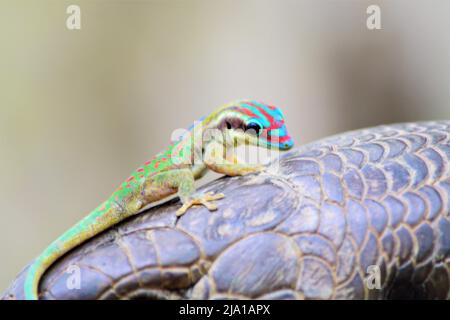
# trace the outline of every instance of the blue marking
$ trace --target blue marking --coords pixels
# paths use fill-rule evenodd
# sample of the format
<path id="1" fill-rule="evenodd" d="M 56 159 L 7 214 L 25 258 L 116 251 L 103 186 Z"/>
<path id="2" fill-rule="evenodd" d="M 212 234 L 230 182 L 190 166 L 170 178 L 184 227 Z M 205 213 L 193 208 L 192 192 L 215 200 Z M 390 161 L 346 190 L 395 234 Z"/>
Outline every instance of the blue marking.
<path id="1" fill-rule="evenodd" d="M 260 121 L 262 122 L 264 128 L 265 127 L 269 127 L 270 125 L 270 123 L 266 117 L 255 107 L 244 104 L 241 104 L 240 106 L 247 109 L 251 111 L 258 116 Z"/>

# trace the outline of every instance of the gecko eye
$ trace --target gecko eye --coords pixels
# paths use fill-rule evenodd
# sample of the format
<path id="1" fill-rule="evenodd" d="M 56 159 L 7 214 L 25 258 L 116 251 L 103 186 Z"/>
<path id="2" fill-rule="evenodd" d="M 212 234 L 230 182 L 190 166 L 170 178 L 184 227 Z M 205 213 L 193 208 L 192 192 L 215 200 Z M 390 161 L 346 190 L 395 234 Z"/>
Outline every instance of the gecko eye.
<path id="1" fill-rule="evenodd" d="M 226 125 L 227 129 L 231 129 L 232 127 L 230 122 L 226 121 Z"/>
<path id="2" fill-rule="evenodd" d="M 252 130 L 257 134 L 255 135 L 259 135 L 262 128 L 261 129 L 261 125 L 255 122 L 250 122 L 247 126 L 246 130 Z"/>

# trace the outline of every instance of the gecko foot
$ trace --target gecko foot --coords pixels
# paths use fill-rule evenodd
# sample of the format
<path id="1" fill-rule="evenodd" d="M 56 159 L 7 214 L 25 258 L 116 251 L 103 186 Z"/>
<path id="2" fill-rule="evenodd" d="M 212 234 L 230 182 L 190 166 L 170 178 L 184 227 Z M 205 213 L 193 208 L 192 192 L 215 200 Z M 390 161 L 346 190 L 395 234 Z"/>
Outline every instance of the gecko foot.
<path id="1" fill-rule="evenodd" d="M 217 210 L 217 206 L 215 203 L 211 203 L 211 201 L 221 199 L 225 197 L 225 195 L 221 193 L 215 194 L 212 192 L 207 192 L 209 193 L 197 195 L 183 203 L 182 207 L 177 210 L 176 215 L 177 216 L 181 216 L 191 207 L 195 205 L 204 205 L 208 210 L 212 211 Z"/>

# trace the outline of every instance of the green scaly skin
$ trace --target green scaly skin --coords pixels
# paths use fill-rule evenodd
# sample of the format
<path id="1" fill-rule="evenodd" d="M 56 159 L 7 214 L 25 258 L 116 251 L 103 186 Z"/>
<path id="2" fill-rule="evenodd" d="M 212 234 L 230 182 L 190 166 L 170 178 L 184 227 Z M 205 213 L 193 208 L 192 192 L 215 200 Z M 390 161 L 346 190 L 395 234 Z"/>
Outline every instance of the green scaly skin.
<path id="1" fill-rule="evenodd" d="M 34 260 L 27 272 L 24 288 L 26 299 L 35 300 L 39 298 L 38 294 L 39 282 L 46 270 L 58 259 L 75 247 L 128 217 L 139 213 L 141 209 L 149 204 L 165 198 L 177 192 L 183 204 L 177 212 L 178 217 L 193 205 L 204 205 L 210 210 L 217 210 L 217 205 L 211 201 L 223 198 L 224 194 L 195 194 L 194 180 L 201 178 L 208 169 L 231 176 L 247 174 L 261 169 L 259 165 L 238 164 L 226 155 L 227 148 L 243 144 L 269 148 L 288 149 L 294 145 L 285 128 L 283 115 L 278 108 L 250 100 L 239 100 L 223 106 L 210 115 L 194 125 L 182 138 L 172 144 L 164 151 L 158 154 L 136 170 L 110 197 L 87 216 L 63 234 L 46 248 L 44 252 Z M 220 140 L 216 135 L 205 139 L 205 133 L 208 129 L 221 133 Z"/>

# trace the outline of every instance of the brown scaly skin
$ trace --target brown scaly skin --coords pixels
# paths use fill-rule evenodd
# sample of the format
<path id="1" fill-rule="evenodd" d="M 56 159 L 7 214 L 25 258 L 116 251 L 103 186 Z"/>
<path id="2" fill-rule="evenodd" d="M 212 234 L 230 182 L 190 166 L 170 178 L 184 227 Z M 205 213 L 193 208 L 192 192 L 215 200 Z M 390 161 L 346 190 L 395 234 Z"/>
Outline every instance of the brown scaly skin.
<path id="1" fill-rule="evenodd" d="M 202 207 L 192 209 L 179 219 L 174 213 L 180 205 L 175 200 L 152 209 L 107 231 L 68 254 L 51 268 L 44 278 L 41 287 L 44 299 L 131 299 L 136 298 L 171 299 L 187 298 L 344 299 L 379 299 L 410 298 L 449 299 L 450 285 L 450 121 L 384 126 L 346 133 L 318 141 L 284 155 L 279 165 L 268 166 L 263 172 L 242 177 L 222 178 L 206 186 L 203 191 L 223 192 L 227 194 L 214 214 Z M 79 265 L 82 275 L 81 290 L 66 290 L 67 268 L 72 264 Z M 368 289 L 363 282 L 369 265 L 379 265 L 381 273 L 381 289 Z M 23 272 L 4 294 L 3 298 L 22 298 Z"/>

